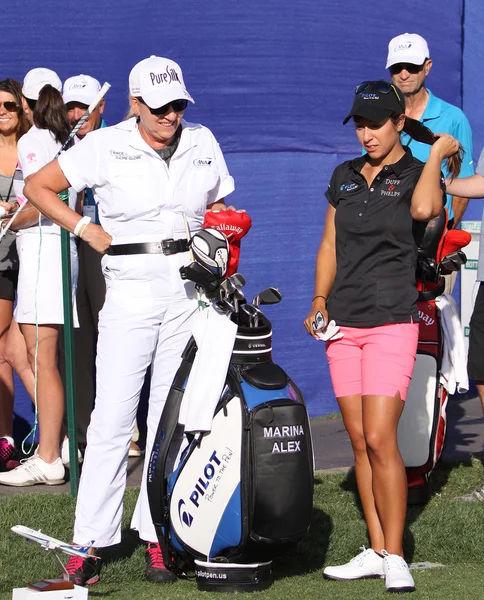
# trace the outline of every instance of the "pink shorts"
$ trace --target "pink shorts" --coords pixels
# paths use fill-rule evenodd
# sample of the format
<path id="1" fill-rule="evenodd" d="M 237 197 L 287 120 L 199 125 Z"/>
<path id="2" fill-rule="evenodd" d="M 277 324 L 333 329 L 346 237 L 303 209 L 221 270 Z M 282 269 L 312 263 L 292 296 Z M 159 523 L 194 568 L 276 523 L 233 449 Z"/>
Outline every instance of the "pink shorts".
<path id="1" fill-rule="evenodd" d="M 335 397 L 340 398 L 351 395 L 380 395 L 394 397 L 398 391 L 404 401 L 412 375 L 416 356 L 419 328 L 418 323 L 397 323 L 370 328 L 340 327 L 344 337 L 326 343 L 326 350 Z"/>

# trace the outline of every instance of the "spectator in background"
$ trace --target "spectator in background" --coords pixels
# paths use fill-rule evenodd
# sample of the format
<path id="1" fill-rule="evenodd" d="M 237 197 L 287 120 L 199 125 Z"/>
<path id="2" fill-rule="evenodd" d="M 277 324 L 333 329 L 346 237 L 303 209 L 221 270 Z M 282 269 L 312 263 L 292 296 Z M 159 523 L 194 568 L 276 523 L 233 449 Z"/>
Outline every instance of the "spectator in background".
<path id="1" fill-rule="evenodd" d="M 474 175 L 472 155 L 472 132 L 468 121 L 462 110 L 433 95 L 425 84 L 433 63 L 426 40 L 418 34 L 405 33 L 394 38 L 389 43 L 386 67 L 389 71 L 392 81 L 403 93 L 405 97 L 406 115 L 422 123 L 435 133 L 448 133 L 459 141 L 465 153 L 459 177 L 468 177 Z M 460 222 L 468 203 L 468 198 L 448 194 L 446 206 L 449 218 L 449 228 L 455 228 Z M 410 148 L 414 157 L 426 163 L 430 153 L 430 146 L 415 140 L 408 134 L 402 133 L 402 144 Z M 445 176 L 450 176 L 445 163 L 441 166 Z"/>
<path id="2" fill-rule="evenodd" d="M 18 231 L 16 243 L 19 256 L 18 296 L 14 314 L 14 323 L 20 328 L 21 336 L 12 337 L 10 331 L 5 351 L 6 358 L 15 369 L 32 399 L 36 401 L 40 434 L 39 444 L 34 454 L 12 471 L 0 475 L 0 484 L 15 486 L 29 486 L 37 484 L 56 485 L 64 482 L 65 469 L 60 458 L 59 449 L 65 398 L 58 367 L 58 341 L 60 329 L 64 322 L 64 308 L 63 303 L 60 228 L 30 205 L 22 211 L 12 228 Z M 26 182 L 44 165 L 54 159 L 69 136 L 70 128 L 61 94 L 62 84 L 57 76 L 52 76 L 50 84 L 40 80 L 35 87 L 34 125 L 18 142 L 18 157 L 23 176 Z M 72 299 L 74 303 L 77 280 L 77 249 L 73 238 L 71 238 Z M 66 187 L 60 194 L 75 209 L 77 194 Z M 24 96 L 29 97 L 30 88 L 24 83 Z M 74 305 L 74 322 L 77 326 L 77 317 Z M 27 368 L 23 367 L 27 357 Z M 16 194 L 22 195 L 20 188 Z"/>
<path id="3" fill-rule="evenodd" d="M 74 330 L 75 360 L 76 364 L 75 375 L 76 406 L 78 433 L 78 442 L 82 448 L 86 443 L 86 435 L 94 400 L 95 351 L 98 331 L 98 315 L 105 301 L 106 288 L 101 266 L 102 255 L 95 251 L 83 240 L 79 239 L 78 253 L 79 259 L 79 277 L 76 297 L 79 323 L 79 329 Z M 73 128 L 99 93 L 101 86 L 98 80 L 88 75 L 81 74 L 67 79 L 63 87 L 63 97 L 69 121 Z M 106 101 L 103 99 L 76 134 L 81 141 L 88 133 L 107 126 L 102 116 Z M 91 218 L 92 223 L 100 224 L 97 206 L 91 188 L 86 188 L 79 196 L 79 204 L 78 211 Z M 64 465 L 69 467 L 69 451 L 68 438 L 65 436 L 61 450 L 61 455 Z M 138 456 L 142 453 L 133 440 L 130 447 L 130 456 Z M 67 431 L 67 424 L 64 418 L 64 426 Z M 82 456 L 79 452 L 79 459 L 82 460 Z"/>
<path id="4" fill-rule="evenodd" d="M 105 285 L 100 263 L 102 256 L 93 250 L 79 238 L 78 242 L 79 274 L 78 285 L 76 295 L 79 324 L 79 329 L 74 330 L 75 382 L 75 389 L 78 443 L 82 449 L 86 446 L 86 433 L 93 407 L 94 397 L 95 348 L 97 332 L 98 314 L 103 305 L 105 296 Z M 100 91 L 100 83 L 92 77 L 83 74 L 66 79 L 63 88 L 63 97 L 70 126 L 74 127 Z M 102 116 L 105 104 L 104 98 L 90 115 L 77 134 L 77 138 L 82 139 L 90 132 L 106 126 Z M 91 189 L 87 189 L 78 196 L 78 212 L 90 216 L 95 223 L 99 224 L 97 210 Z M 65 436 L 61 448 L 61 457 L 64 465 L 69 469 L 69 447 L 67 435 Z M 66 415 L 64 415 L 64 430 L 67 431 Z M 78 451 L 79 462 L 82 462 L 82 453 Z M 63 348 L 63 338 L 60 342 Z"/>
<path id="5" fill-rule="evenodd" d="M 15 233 L 8 231 L 0 242 L 0 471 L 8 471 L 19 465 L 17 458 L 13 437 L 13 415 L 14 389 L 13 370 L 4 357 L 4 350 L 13 315 L 13 306 L 16 294 L 18 275 L 18 258 L 15 241 Z M 17 145 L 19 138 L 28 131 L 30 126 L 23 108 L 22 85 L 13 79 L 0 80 L 0 206 L 8 215 L 17 209 L 14 181 L 17 170 Z"/>
<path id="6" fill-rule="evenodd" d="M 480 283 L 479 289 L 470 322 L 469 348 L 468 359 L 468 374 L 475 382 L 484 412 L 484 212 L 481 225 L 477 279 Z M 484 198 L 484 150 L 483 148 L 476 169 L 476 174 L 471 177 L 448 182 L 448 190 L 453 194 L 464 195 L 470 198 Z M 456 501 L 484 501 L 484 483 L 471 492 L 455 498 Z"/>

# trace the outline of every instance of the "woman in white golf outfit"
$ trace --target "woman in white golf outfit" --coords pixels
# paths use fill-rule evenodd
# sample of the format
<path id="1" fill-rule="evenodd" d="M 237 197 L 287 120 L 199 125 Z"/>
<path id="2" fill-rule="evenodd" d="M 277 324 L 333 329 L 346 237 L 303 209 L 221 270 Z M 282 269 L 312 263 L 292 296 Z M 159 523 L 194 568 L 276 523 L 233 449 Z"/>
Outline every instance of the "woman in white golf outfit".
<path id="1" fill-rule="evenodd" d="M 60 227 L 48 219 L 42 218 L 39 225 L 39 211 L 33 207 L 28 207 L 15 220 L 13 228 L 17 230 L 17 247 L 19 258 L 19 275 L 16 305 L 14 319 L 22 335 L 8 335 L 6 357 L 18 373 L 30 395 L 34 398 L 34 382 L 35 362 L 37 362 L 37 399 L 40 436 L 36 453 L 11 472 L 0 475 L 0 483 L 5 485 L 26 486 L 42 483 L 49 485 L 64 483 L 64 467 L 59 456 L 59 447 L 64 407 L 64 391 L 57 365 L 57 344 L 60 330 L 64 320 L 62 282 Z M 41 88 L 34 110 L 34 126 L 18 142 L 19 163 L 25 181 L 53 159 L 69 135 L 70 127 L 60 91 L 48 83 Z M 71 252 L 73 290 L 73 303 L 77 276 L 77 253 L 75 243 L 72 239 Z M 77 193 L 67 191 L 67 184 L 62 192 L 69 197 L 69 205 L 75 208 Z M 15 190 L 18 195 L 22 193 L 22 183 L 17 182 L 21 186 Z"/>
<path id="2" fill-rule="evenodd" d="M 211 132 L 203 126 L 181 120 L 188 102 L 194 102 L 185 86 L 179 65 L 168 59 L 153 56 L 138 63 L 129 76 L 130 103 L 136 117 L 92 133 L 38 173 L 26 186 L 25 195 L 51 219 L 81 237 L 99 252 L 106 253 L 102 262 L 107 287 L 106 300 L 100 315 L 97 354 L 97 385 L 95 405 L 87 435 L 87 447 L 77 503 L 74 542 L 81 545 L 92 543 L 95 548 L 120 543 L 123 496 L 125 490 L 128 454 L 141 389 L 147 367 L 152 364 L 146 457 L 140 494 L 131 525 L 147 543 L 147 579 L 158 582 L 171 581 L 176 577 L 165 568 L 151 518 L 146 491 L 146 470 L 155 433 L 166 397 L 190 334 L 191 320 L 198 307 L 194 286 L 180 279 L 179 267 L 189 263 L 184 214 L 192 234 L 200 229 L 207 209 L 225 207 L 224 197 L 235 189 L 219 146 Z M 70 184 L 78 191 L 90 186 L 98 204 L 101 227 L 82 219 L 58 200 L 56 193 Z M 99 561 L 72 558 L 67 567 L 73 581 L 78 584 L 93 583 L 99 579 Z"/>

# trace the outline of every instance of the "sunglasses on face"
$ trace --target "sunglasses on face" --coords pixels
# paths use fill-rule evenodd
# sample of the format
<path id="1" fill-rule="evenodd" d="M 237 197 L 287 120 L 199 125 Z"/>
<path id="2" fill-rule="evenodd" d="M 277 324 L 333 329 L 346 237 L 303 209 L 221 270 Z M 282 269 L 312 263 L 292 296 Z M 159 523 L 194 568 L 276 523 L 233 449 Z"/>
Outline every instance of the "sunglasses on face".
<path id="1" fill-rule="evenodd" d="M 387 94 L 393 91 L 400 102 L 401 102 L 401 98 L 394 85 L 382 80 L 383 81 L 365 81 L 356 86 L 355 95 L 362 93 L 368 90 L 369 88 L 380 93 Z"/>
<path id="2" fill-rule="evenodd" d="M 182 112 L 186 109 L 188 104 L 188 100 L 184 99 L 180 99 L 172 101 L 158 108 L 152 108 L 147 105 L 141 97 L 137 97 L 138 101 L 146 106 L 153 115 L 158 115 L 158 116 L 167 114 L 170 110 L 170 106 L 174 112 Z"/>
<path id="3" fill-rule="evenodd" d="M 37 101 L 33 99 L 27 98 L 26 99 L 27 104 L 32 112 L 33 111 L 34 111 L 36 104 Z"/>
<path id="4" fill-rule="evenodd" d="M 13 101 L 8 101 L 4 102 L 0 102 L 0 106 L 4 105 L 5 110 L 12 113 L 14 112 L 18 112 L 21 108 Z"/>
<path id="5" fill-rule="evenodd" d="M 422 71 L 424 67 L 426 60 L 422 65 L 418 65 L 410 63 L 398 63 L 389 67 L 390 74 L 393 76 L 399 74 L 402 70 L 406 70 L 409 74 L 416 74 Z"/>

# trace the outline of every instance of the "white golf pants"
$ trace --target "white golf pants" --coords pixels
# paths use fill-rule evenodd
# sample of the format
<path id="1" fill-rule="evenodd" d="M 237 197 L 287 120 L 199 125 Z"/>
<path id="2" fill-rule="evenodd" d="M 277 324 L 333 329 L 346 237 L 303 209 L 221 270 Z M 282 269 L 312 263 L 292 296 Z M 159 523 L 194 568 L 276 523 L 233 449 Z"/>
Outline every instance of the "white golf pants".
<path id="1" fill-rule="evenodd" d="M 169 296 L 152 297 L 152 288 L 148 281 L 108 281 L 106 300 L 100 315 L 96 366 L 97 370 L 96 400 L 87 434 L 87 444 L 76 509 L 74 542 L 83 545 L 93 542 L 93 547 L 107 547 L 120 542 L 124 492 L 126 485 L 129 443 L 132 437 L 141 390 L 148 365 L 152 365 L 151 385 L 147 421 L 147 442 L 141 489 L 131 526 L 139 532 L 141 540 L 157 542 L 149 508 L 146 487 L 147 466 L 161 413 L 175 373 L 181 363 L 181 354 L 191 334 L 191 320 L 197 309 L 197 300 L 179 292 Z"/>

